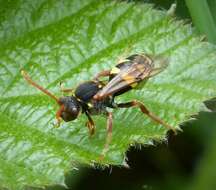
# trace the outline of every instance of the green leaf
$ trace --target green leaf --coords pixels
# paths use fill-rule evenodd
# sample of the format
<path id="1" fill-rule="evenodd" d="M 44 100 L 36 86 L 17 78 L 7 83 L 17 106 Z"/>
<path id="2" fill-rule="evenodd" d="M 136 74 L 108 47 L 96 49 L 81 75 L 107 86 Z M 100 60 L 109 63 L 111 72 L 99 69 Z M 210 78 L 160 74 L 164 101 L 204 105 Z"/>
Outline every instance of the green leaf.
<path id="1" fill-rule="evenodd" d="M 91 79 L 99 71 L 112 67 L 120 57 L 136 53 L 146 53 L 155 55 L 162 54 L 169 57 L 170 61 L 169 67 L 163 72 L 149 80 L 144 88 L 132 91 L 118 98 L 117 101 L 121 102 L 136 99 L 146 103 L 147 107 L 172 126 L 177 126 L 191 115 L 205 108 L 202 102 L 216 95 L 216 82 L 215 78 L 216 64 L 216 48 L 194 36 L 191 27 L 173 19 L 164 11 L 154 10 L 150 4 L 139 4 L 114 1 L 67 0 L 61 1 L 21 1 L 0 1 L 0 40 L 1 44 L 0 51 L 0 122 L 0 185 L 5 188 L 16 189 L 21 189 L 25 186 L 33 186 L 40 187 L 53 184 L 64 184 L 64 174 L 82 164 L 93 166 L 99 162 L 99 157 L 105 144 L 106 134 L 106 118 L 96 115 L 94 119 L 97 126 L 95 135 L 90 139 L 85 125 L 86 119 L 83 114 L 75 121 L 63 124 L 59 129 L 53 128 L 55 113 L 58 108 L 54 101 L 28 84 L 20 74 L 20 69 L 25 69 L 33 79 L 53 93 L 60 96 L 59 87 L 59 82 L 63 81 L 65 87 L 75 87 L 79 82 Z M 155 141 L 166 140 L 166 129 L 150 120 L 137 109 L 130 109 L 114 110 L 114 120 L 113 137 L 109 150 L 101 164 L 126 165 L 125 154 L 129 146 L 138 143 L 145 145 L 151 145 Z"/>

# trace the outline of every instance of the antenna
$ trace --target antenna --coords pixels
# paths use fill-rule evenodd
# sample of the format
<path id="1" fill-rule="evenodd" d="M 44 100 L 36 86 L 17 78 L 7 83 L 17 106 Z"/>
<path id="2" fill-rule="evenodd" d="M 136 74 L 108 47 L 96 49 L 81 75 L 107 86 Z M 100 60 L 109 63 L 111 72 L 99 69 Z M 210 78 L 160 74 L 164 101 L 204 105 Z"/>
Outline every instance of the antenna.
<path id="1" fill-rule="evenodd" d="M 27 73 L 23 70 L 21 70 L 21 73 L 23 77 L 24 77 L 26 81 L 36 88 L 43 92 L 52 98 L 59 104 L 59 99 L 47 90 L 42 87 L 33 81 Z"/>

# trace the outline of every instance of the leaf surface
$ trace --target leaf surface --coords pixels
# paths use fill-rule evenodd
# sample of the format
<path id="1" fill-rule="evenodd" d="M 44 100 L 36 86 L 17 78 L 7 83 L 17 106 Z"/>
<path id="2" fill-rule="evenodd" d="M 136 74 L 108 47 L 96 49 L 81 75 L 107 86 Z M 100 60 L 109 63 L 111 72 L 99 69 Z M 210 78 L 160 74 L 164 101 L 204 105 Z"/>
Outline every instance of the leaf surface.
<path id="1" fill-rule="evenodd" d="M 58 108 L 54 101 L 27 83 L 20 74 L 21 69 L 26 70 L 34 80 L 58 96 L 62 96 L 59 90 L 59 83 L 63 81 L 65 87 L 76 87 L 80 82 L 91 79 L 94 75 L 102 70 L 108 69 L 115 65 L 118 59 L 136 53 L 146 53 L 155 55 L 162 54 L 169 57 L 170 61 L 169 67 L 163 72 L 148 81 L 144 88 L 132 91 L 116 99 L 121 102 L 137 99 L 145 103 L 147 107 L 172 126 L 176 127 L 190 116 L 205 108 L 202 102 L 216 96 L 216 82 L 215 78 L 216 64 L 216 50 L 214 46 L 195 37 L 191 27 L 169 17 L 165 11 L 155 10 L 151 5 L 120 2 L 84 0 L 44 1 L 40 0 L 32 2 L 21 0 L 17 1 L 1 1 L 0 14 L 0 90 L 1 94 L 0 101 L 0 186 L 12 189 L 21 189 L 25 186 L 33 186 L 40 187 L 53 184 L 64 184 L 64 174 L 81 164 L 92 165 L 97 164 L 105 142 L 106 134 L 106 118 L 96 115 L 94 119 L 97 126 L 95 135 L 90 139 L 85 125 L 86 119 L 83 115 L 73 122 L 65 123 L 58 129 L 53 128 L 55 113 Z M 104 160 L 101 164 L 125 165 L 125 153 L 130 145 L 137 143 L 148 145 L 152 144 L 154 140 L 159 141 L 166 140 L 166 129 L 150 120 L 135 108 L 130 109 L 114 110 L 114 125 L 112 142 Z"/>

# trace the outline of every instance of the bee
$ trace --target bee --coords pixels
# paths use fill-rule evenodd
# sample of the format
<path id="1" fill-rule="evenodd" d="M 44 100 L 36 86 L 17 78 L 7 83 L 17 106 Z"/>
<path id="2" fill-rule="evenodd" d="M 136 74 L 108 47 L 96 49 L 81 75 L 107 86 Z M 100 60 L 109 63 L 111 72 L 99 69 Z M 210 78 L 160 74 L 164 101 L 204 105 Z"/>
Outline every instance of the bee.
<path id="1" fill-rule="evenodd" d="M 80 113 L 86 114 L 87 118 L 86 126 L 88 127 L 90 135 L 93 135 L 95 131 L 95 124 L 91 116 L 94 115 L 105 115 L 107 118 L 107 135 L 105 145 L 102 154 L 103 157 L 107 151 L 112 138 L 113 118 L 112 112 L 108 111 L 108 108 L 116 109 L 119 108 L 125 108 L 136 107 L 140 109 L 142 113 L 146 115 L 150 118 L 155 122 L 161 124 L 169 130 L 171 130 L 176 134 L 176 130 L 161 119 L 153 113 L 141 102 L 137 100 L 133 100 L 129 102 L 119 103 L 115 103 L 115 97 L 120 95 L 140 86 L 144 83 L 150 78 L 154 76 L 162 71 L 166 68 L 168 64 L 168 60 L 166 58 L 160 57 L 153 58 L 150 56 L 143 54 L 134 54 L 124 59 L 119 61 L 116 66 L 109 70 L 102 71 L 95 76 L 92 80 L 84 82 L 80 84 L 74 89 L 62 89 L 63 92 L 71 93 L 73 94 L 69 96 L 65 96 L 58 98 L 47 90 L 39 85 L 31 79 L 27 73 L 23 69 L 21 72 L 26 81 L 56 101 L 59 106 L 60 106 L 56 113 L 57 125 L 60 125 L 61 120 L 68 122 L 76 119 Z M 108 77 L 105 81 L 99 78 Z"/>

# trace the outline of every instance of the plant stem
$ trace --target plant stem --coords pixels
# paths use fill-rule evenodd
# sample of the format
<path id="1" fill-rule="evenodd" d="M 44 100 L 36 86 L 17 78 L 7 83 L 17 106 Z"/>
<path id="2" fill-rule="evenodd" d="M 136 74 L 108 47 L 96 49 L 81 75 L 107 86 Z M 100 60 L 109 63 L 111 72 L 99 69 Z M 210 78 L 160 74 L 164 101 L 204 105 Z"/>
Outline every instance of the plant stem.
<path id="1" fill-rule="evenodd" d="M 210 2 L 209 5 L 207 0 L 185 0 L 186 3 L 190 12 L 194 24 L 199 32 L 205 34 L 210 42 L 215 43 L 216 43 L 216 21 L 214 21 L 214 17 L 212 12 L 211 11 L 210 6 Z M 214 2 L 211 2 L 211 7 L 213 3 L 216 7 L 216 1 L 214 0 Z"/>

